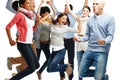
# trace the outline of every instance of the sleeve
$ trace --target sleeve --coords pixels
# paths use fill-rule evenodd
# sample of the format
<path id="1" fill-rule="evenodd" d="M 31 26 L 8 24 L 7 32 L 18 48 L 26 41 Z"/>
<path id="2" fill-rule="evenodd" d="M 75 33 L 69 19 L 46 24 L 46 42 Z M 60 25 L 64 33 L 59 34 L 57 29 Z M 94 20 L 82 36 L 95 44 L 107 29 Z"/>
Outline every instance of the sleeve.
<path id="1" fill-rule="evenodd" d="M 82 9 L 81 9 L 75 14 L 78 15 L 82 15 Z"/>
<path id="2" fill-rule="evenodd" d="M 81 6 L 83 7 L 79 9 L 77 13 L 75 14 L 78 15 L 82 15 L 82 8 L 84 7 L 84 5 Z"/>
<path id="3" fill-rule="evenodd" d="M 60 12 L 53 3 L 53 7 L 55 8 L 57 14 L 55 15 L 59 15 L 60 13 Z"/>
<path id="4" fill-rule="evenodd" d="M 16 12 L 12 7 L 13 0 L 8 0 L 6 3 L 6 9 L 13 13 L 17 13 Z"/>
<path id="5" fill-rule="evenodd" d="M 108 30 L 108 35 L 105 40 L 106 44 L 108 44 L 112 42 L 114 36 L 115 28 L 115 22 L 114 17 L 113 17 L 109 19 L 108 25 L 108 29 L 107 32 Z"/>
<path id="6" fill-rule="evenodd" d="M 19 22 L 22 17 L 22 13 L 19 12 L 17 13 L 16 14 L 11 21 L 7 24 L 6 28 L 9 29 L 15 24 Z"/>
<path id="7" fill-rule="evenodd" d="M 87 21 L 86 29 L 86 33 L 85 33 L 84 37 L 80 38 L 80 42 L 85 42 L 89 40 L 90 36 L 90 32 L 89 21 Z"/>
<path id="8" fill-rule="evenodd" d="M 66 24 L 65 28 L 66 27 L 69 33 L 70 32 L 78 33 L 78 29 L 77 29 L 74 27 L 70 28 L 72 27 L 68 27 Z"/>
<path id="9" fill-rule="evenodd" d="M 34 35 L 33 39 L 36 41 L 38 41 L 41 33 L 40 34 L 41 25 L 39 25 L 34 33 Z"/>

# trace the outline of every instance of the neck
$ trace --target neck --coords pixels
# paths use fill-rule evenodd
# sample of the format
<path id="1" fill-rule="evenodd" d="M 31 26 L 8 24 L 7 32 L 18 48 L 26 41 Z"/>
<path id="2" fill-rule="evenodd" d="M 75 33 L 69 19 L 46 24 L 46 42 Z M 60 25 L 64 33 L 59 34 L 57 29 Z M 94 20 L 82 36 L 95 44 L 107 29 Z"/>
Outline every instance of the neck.
<path id="1" fill-rule="evenodd" d="M 102 11 L 98 13 L 95 14 L 98 16 L 103 15 L 105 13 Z"/>

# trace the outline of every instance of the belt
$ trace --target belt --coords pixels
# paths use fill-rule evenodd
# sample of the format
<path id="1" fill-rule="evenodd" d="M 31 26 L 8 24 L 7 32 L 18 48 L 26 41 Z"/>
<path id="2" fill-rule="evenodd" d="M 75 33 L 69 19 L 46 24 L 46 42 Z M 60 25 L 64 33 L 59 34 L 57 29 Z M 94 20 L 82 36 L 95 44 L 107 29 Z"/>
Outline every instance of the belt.
<path id="1" fill-rule="evenodd" d="M 40 40 L 40 43 L 47 44 L 49 44 L 49 41 Z"/>
<path id="2" fill-rule="evenodd" d="M 73 40 L 73 38 L 64 38 L 64 40 Z"/>

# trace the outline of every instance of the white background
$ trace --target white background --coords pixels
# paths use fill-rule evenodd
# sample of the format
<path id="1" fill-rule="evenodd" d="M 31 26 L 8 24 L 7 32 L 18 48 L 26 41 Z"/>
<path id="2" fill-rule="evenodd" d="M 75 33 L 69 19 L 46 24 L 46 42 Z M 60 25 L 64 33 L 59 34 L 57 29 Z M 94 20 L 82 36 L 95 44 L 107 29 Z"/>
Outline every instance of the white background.
<path id="1" fill-rule="evenodd" d="M 6 35 L 5 28 L 7 23 L 11 20 L 14 15 L 14 14 L 10 12 L 5 8 L 7 0 L 0 0 L 0 13 L 1 11 L 0 16 L 0 55 L 0 80 L 4 80 L 4 78 L 10 78 L 12 73 L 15 72 L 16 72 L 15 65 L 13 66 L 13 70 L 11 71 L 8 70 L 6 65 L 7 61 L 6 62 L 7 57 L 15 57 L 20 55 L 16 47 L 16 46 L 11 47 L 9 44 L 8 39 Z M 111 49 L 109 55 L 108 63 L 107 68 L 107 72 L 109 75 L 109 80 L 120 80 L 119 76 L 120 68 L 120 62 L 119 64 L 120 58 L 120 48 L 119 50 L 120 44 L 120 33 L 119 35 L 120 30 L 119 25 L 120 27 L 120 9 L 119 11 L 120 6 L 118 0 L 105 0 L 106 3 L 105 8 L 105 12 L 106 12 L 114 16 L 115 17 L 116 25 L 115 35 L 114 39 L 112 43 Z M 42 75 L 43 80 L 59 80 L 59 74 L 58 72 L 52 73 L 47 73 L 47 71 L 45 70 Z M 85 0 L 69 0 L 72 5 L 74 6 L 74 10 L 75 12 L 81 8 L 80 4 L 81 5 L 84 1 Z M 54 0 L 55 4 L 58 9 L 62 11 L 64 10 L 64 6 L 65 2 L 64 0 Z M 21 80 L 37 80 L 37 76 L 35 71 L 34 73 L 29 75 L 23 79 Z M 74 79 L 72 80 L 78 80 L 77 76 L 77 64 L 76 53 L 75 55 L 75 62 Z M 13 38 L 15 39 L 16 29 L 14 26 L 12 29 Z M 42 54 L 41 57 L 40 63 L 42 64 L 45 60 L 44 54 Z M 38 5 L 40 0 L 36 0 L 36 10 Z M 83 80 L 95 80 L 92 78 L 86 78 Z M 92 3 L 92 0 L 88 0 L 90 1 L 90 7 Z M 66 79 L 64 80 L 68 80 L 66 75 Z M 67 59 L 65 59 L 66 61 L 67 63 Z"/>

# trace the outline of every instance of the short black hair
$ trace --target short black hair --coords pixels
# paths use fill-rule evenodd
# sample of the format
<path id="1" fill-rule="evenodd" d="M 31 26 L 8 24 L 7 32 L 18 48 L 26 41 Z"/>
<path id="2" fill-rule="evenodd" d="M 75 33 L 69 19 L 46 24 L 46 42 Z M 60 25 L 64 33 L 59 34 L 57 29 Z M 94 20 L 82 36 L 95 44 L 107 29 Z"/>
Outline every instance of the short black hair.
<path id="1" fill-rule="evenodd" d="M 41 7 L 40 14 L 42 17 L 42 13 L 43 14 L 47 12 L 50 13 L 51 12 L 49 7 L 47 6 L 43 6 L 45 7 Z"/>

